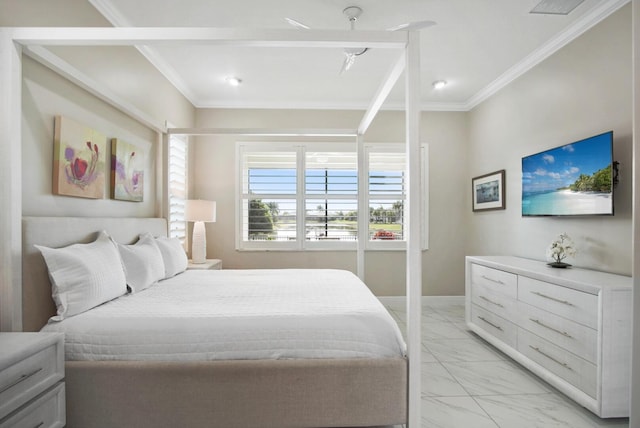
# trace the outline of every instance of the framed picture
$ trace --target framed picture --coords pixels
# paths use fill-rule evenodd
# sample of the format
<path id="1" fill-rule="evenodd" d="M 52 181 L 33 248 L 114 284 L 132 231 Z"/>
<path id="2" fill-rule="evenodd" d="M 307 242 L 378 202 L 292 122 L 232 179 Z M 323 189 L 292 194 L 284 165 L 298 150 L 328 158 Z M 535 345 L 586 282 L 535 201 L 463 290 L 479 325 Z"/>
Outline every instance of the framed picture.
<path id="1" fill-rule="evenodd" d="M 103 198 L 105 193 L 106 155 L 107 138 L 97 131 L 63 116 L 56 116 L 54 126 L 53 186 L 52 191 L 54 195 L 58 195 L 97 199 Z"/>
<path id="2" fill-rule="evenodd" d="M 121 140 L 115 138 L 111 140 L 111 195 L 113 199 L 126 201 L 143 202 L 144 180 L 144 174 L 145 158 L 144 153 L 139 147 Z"/>
<path id="3" fill-rule="evenodd" d="M 483 175 L 472 179 L 472 208 L 474 212 L 477 211 L 496 210 L 505 209 L 506 205 L 505 200 L 506 193 L 505 188 L 505 170 L 498 171 Z"/>

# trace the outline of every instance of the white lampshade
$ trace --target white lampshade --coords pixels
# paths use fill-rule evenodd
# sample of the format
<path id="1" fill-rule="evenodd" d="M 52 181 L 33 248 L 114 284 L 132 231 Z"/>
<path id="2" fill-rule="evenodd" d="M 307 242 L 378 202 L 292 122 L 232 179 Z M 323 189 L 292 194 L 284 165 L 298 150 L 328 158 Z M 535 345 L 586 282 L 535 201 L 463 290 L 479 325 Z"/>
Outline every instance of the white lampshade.
<path id="1" fill-rule="evenodd" d="M 185 204 L 185 220 L 195 222 L 193 230 L 192 241 L 192 263 L 206 263 L 206 234 L 204 222 L 216 222 L 216 202 L 203 200 L 187 200 Z"/>
<path id="2" fill-rule="evenodd" d="M 198 200 L 187 200 L 185 203 L 185 219 L 189 221 L 216 222 L 216 201 Z"/>

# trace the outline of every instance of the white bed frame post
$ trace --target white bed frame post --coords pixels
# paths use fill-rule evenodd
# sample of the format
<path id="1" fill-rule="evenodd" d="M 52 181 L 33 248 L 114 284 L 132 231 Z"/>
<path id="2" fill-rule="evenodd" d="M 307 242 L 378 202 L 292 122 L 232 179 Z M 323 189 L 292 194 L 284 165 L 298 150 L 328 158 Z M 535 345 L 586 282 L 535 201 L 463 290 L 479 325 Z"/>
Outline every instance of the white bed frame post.
<path id="1" fill-rule="evenodd" d="M 369 212 L 366 208 L 366 193 L 368 185 L 368 179 L 365 174 L 366 155 L 364 145 L 364 138 L 362 134 L 358 133 L 356 137 L 357 149 L 358 186 L 358 207 L 362 207 L 358 210 L 357 219 L 358 225 L 368 225 L 369 221 Z M 358 227 L 357 252 L 357 276 L 365 283 L 365 258 L 366 242 L 369 240 L 368 227 Z"/>
<path id="2" fill-rule="evenodd" d="M 633 166 L 632 170 L 633 178 L 633 214 L 632 221 L 633 239 L 632 243 L 633 259 L 632 275 L 633 279 L 633 337 L 632 356 L 640 356 L 640 169 L 640 45 L 640 1 L 635 0 L 632 5 L 633 62 L 632 66 L 633 86 Z M 640 388 L 635 385 L 640 385 L 640 358 L 632 358 L 632 370 L 630 408 L 630 427 L 640 426 Z"/>
<path id="3" fill-rule="evenodd" d="M 420 81 L 420 34 L 414 31 L 409 33 L 406 54 L 406 94 L 406 145 L 408 180 L 407 202 L 405 210 L 405 217 L 408 213 L 408 222 L 405 218 L 407 238 L 407 295 L 408 351 L 409 371 L 408 382 L 409 386 L 408 395 L 408 427 L 417 428 L 421 425 L 421 310 L 422 284 L 422 271 L 421 192 L 420 103 L 421 86 Z"/>
<path id="4" fill-rule="evenodd" d="M 22 331 L 22 275 L 21 242 L 22 189 L 21 105 L 22 72 L 21 61 L 21 47 L 13 41 L 13 30 L 9 28 L 0 28 L 0 136 L 0 147 L 2 151 L 0 158 L 0 235 L 0 294 L 0 331 Z"/>

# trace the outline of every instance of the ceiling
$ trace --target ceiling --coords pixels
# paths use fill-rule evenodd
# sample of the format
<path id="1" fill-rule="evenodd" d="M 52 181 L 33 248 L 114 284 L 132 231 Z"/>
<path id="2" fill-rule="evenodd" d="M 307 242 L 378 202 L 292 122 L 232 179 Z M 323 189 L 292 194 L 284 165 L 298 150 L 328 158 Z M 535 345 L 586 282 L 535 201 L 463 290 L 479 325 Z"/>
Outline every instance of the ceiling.
<path id="1" fill-rule="evenodd" d="M 356 30 L 384 30 L 403 23 L 425 20 L 437 21 L 437 25 L 420 31 L 421 61 L 421 105 L 424 110 L 445 110 L 462 111 L 470 109 L 628 2 L 630 0 L 585 0 L 568 15 L 533 14 L 529 13 L 541 0 L 203 0 L 88 0 L 115 26 L 162 27 L 229 27 L 259 29 L 288 29 L 298 32 L 284 18 L 291 18 L 319 30 L 350 30 L 350 25 L 342 10 L 349 6 L 357 5 L 364 11 L 356 23 Z M 240 108 L 284 108 L 365 109 L 398 56 L 397 50 L 371 49 L 357 58 L 350 70 L 339 73 L 345 56 L 340 48 L 266 48 L 199 45 L 140 47 L 143 54 L 197 107 Z M 383 105 L 383 109 L 401 109 L 404 102 L 404 86 L 401 78 Z M 238 87 L 231 87 L 224 79 L 234 75 L 243 81 Z M 436 79 L 449 82 L 443 90 L 435 90 L 431 85 Z"/>

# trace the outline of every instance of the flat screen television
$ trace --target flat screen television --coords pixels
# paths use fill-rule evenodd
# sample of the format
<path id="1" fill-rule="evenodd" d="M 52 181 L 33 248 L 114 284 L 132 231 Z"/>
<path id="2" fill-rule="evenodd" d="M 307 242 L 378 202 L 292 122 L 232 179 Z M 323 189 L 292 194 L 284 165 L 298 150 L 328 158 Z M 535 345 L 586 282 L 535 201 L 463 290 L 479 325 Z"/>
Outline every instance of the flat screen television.
<path id="1" fill-rule="evenodd" d="M 591 215 L 614 215 L 613 192 L 614 177 L 613 164 L 613 131 L 601 134 L 522 158 L 522 216 L 568 216 Z"/>

